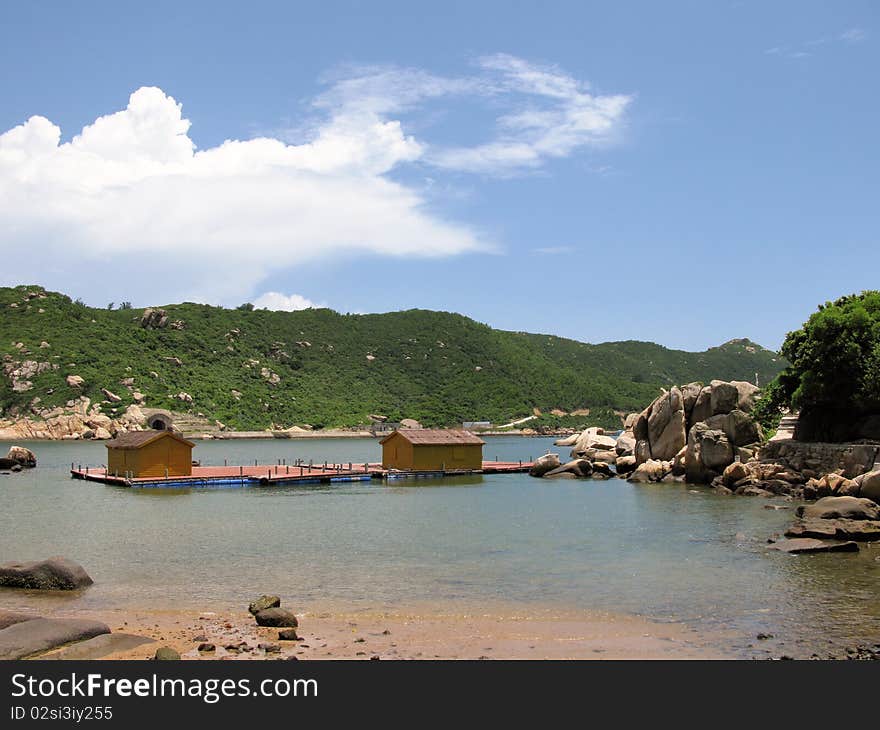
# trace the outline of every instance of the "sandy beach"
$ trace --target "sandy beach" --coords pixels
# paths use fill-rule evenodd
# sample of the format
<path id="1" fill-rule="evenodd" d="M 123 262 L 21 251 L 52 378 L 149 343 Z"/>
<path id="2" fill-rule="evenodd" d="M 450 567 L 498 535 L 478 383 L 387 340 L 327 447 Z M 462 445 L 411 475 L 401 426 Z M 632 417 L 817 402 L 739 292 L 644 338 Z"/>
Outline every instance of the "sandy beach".
<path id="1" fill-rule="evenodd" d="M 363 659 L 696 659 L 723 658 L 723 653 L 696 633 L 679 624 L 654 622 L 635 616 L 555 610 L 441 611 L 416 606 L 409 610 L 317 611 L 298 612 L 300 641 L 278 641 L 278 629 L 259 628 L 246 610 L 191 611 L 85 610 L 54 612 L 55 617 L 87 618 L 106 622 L 113 632 L 154 638 L 155 642 L 94 659 L 151 659 L 160 645 L 175 648 L 184 660 Z M 198 651 L 199 645 L 213 644 L 214 651 Z M 277 644 L 266 652 L 259 644 Z"/>

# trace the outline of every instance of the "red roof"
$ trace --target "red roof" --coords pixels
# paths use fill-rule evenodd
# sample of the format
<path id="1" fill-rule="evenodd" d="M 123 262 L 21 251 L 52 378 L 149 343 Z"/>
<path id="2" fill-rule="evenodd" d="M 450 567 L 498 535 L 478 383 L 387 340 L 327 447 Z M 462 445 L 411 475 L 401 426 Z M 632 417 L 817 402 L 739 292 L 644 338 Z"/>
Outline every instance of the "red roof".
<path id="1" fill-rule="evenodd" d="M 486 444 L 483 440 L 468 431 L 451 429 L 398 429 L 381 440 L 381 445 L 398 434 L 414 445 L 481 445 Z"/>
<path id="2" fill-rule="evenodd" d="M 163 430 L 151 430 L 147 431 L 140 431 L 120 433 L 112 440 L 106 443 L 107 448 L 120 449 L 138 449 L 159 438 L 164 436 L 168 436 L 189 446 L 194 447 L 194 443 L 171 431 Z"/>

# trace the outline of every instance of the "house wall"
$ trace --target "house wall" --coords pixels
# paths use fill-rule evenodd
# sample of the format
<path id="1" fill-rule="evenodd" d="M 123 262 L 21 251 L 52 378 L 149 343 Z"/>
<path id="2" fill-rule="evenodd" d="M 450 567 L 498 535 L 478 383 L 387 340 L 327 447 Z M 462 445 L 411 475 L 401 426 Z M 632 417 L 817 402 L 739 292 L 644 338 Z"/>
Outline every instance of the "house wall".
<path id="1" fill-rule="evenodd" d="M 478 444 L 453 445 L 437 444 L 413 445 L 401 435 L 395 435 L 383 444 L 383 467 L 411 471 L 468 470 L 478 470 L 482 468 L 482 445 Z"/>
<path id="2" fill-rule="evenodd" d="M 130 470 L 133 477 L 164 477 L 167 471 L 167 476 L 190 476 L 192 472 L 192 448 L 170 436 L 166 436 L 158 439 L 138 449 L 108 449 L 108 469 L 111 474 L 117 472 L 121 476 Z"/>

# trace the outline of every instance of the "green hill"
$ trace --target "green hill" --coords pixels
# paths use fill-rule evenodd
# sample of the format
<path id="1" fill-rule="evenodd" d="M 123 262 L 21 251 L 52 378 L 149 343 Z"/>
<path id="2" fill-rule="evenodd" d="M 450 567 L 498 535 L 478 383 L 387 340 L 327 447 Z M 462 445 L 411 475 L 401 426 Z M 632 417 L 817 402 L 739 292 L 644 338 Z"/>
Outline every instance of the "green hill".
<path id="1" fill-rule="evenodd" d="M 534 408 L 566 411 L 589 408 L 594 422 L 618 422 L 612 412 L 640 409 L 657 395 L 659 385 L 716 378 L 770 381 L 785 364 L 778 355 L 744 339 L 698 353 L 671 350 L 652 343 L 630 341 L 592 345 L 558 337 L 496 330 L 457 314 L 419 310 L 363 315 L 345 315 L 326 309 L 285 312 L 234 310 L 189 303 L 162 306 L 168 320 L 159 328 L 142 327 L 142 309 L 96 309 L 32 285 L 0 289 L 0 353 L 4 358 L 5 377 L 0 380 L 0 404 L 6 417 L 25 413 L 39 397 L 39 409 L 61 406 L 82 394 L 101 402 L 106 387 L 122 400 L 105 406 L 108 416 L 134 402 L 134 390 L 144 394 L 146 406 L 203 414 L 240 430 L 308 424 L 318 427 L 349 426 L 367 422 L 370 413 L 414 418 L 428 425 L 448 425 L 467 420 L 488 420 L 498 423 L 530 414 Z M 68 375 L 78 375 L 85 381 L 80 388 L 68 386 Z"/>

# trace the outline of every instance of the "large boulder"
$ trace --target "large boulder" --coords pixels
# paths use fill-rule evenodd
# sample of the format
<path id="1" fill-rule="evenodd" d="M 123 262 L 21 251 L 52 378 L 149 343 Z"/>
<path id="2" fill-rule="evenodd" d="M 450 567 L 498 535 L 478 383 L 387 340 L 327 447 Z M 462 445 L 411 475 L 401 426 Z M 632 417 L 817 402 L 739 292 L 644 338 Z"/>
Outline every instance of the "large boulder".
<path id="1" fill-rule="evenodd" d="M 730 487 L 740 481 L 749 477 L 750 473 L 746 465 L 740 462 L 733 462 L 725 468 L 722 474 L 722 478 L 725 485 Z"/>
<path id="2" fill-rule="evenodd" d="M 593 466 L 590 461 L 583 459 L 575 459 L 548 472 L 543 475 L 546 479 L 566 474 L 570 474 L 580 478 L 589 477 L 593 471 Z"/>
<path id="3" fill-rule="evenodd" d="M 685 456 L 685 470 L 688 481 L 696 483 L 706 483 L 719 474 L 734 460 L 733 448 L 723 431 L 709 428 L 706 423 L 697 423 L 691 429 L 688 439 L 687 450 Z"/>
<path id="4" fill-rule="evenodd" d="M 873 501 L 880 504 L 880 470 L 869 472 L 863 475 L 858 480 L 859 488 L 859 496 Z"/>
<path id="5" fill-rule="evenodd" d="M 703 385 L 697 382 L 693 382 L 680 387 L 682 398 L 682 407 L 685 413 L 687 423 L 693 423 L 693 410 L 702 389 Z"/>
<path id="6" fill-rule="evenodd" d="M 760 425 L 745 412 L 739 409 L 735 409 L 726 415 L 722 429 L 732 444 L 738 447 L 756 443 L 762 441 L 762 434 Z"/>
<path id="7" fill-rule="evenodd" d="M 637 466 L 635 455 L 630 455 L 628 456 L 621 456 L 616 459 L 615 466 L 616 473 L 620 476 L 628 474 L 635 470 Z"/>
<path id="8" fill-rule="evenodd" d="M 555 469 L 562 465 L 558 454 L 554 453 L 548 453 L 535 460 L 529 470 L 529 474 L 534 477 L 543 477 L 546 473 Z"/>
<path id="9" fill-rule="evenodd" d="M 698 394 L 691 412 L 690 425 L 702 422 L 713 415 L 711 398 L 712 390 L 711 386 L 703 386 Z"/>
<path id="10" fill-rule="evenodd" d="M 843 462 L 844 476 L 851 479 L 863 474 L 871 471 L 875 462 L 878 457 L 878 446 L 869 444 L 856 444 L 845 456 Z"/>
<path id="11" fill-rule="evenodd" d="M 294 613 L 285 609 L 278 607 L 273 607 L 259 611 L 254 615 L 256 622 L 259 626 L 280 628 L 289 627 L 296 628 L 298 625 L 298 621 Z"/>
<path id="12" fill-rule="evenodd" d="M 651 459 L 639 465 L 627 480 L 634 483 L 639 483 L 658 482 L 671 471 L 671 464 L 667 461 L 663 461 L 652 459 Z"/>
<path id="13" fill-rule="evenodd" d="M 86 619 L 58 619 L 36 618 L 35 619 L 14 624 L 0 631 L 0 660 L 10 660 L 21 659 L 40 654 L 60 646 L 82 641 L 101 635 L 110 634 L 110 629 L 106 624 Z"/>
<path id="14" fill-rule="evenodd" d="M 880 506 L 876 503 L 869 499 L 846 496 L 840 497 L 824 497 L 811 504 L 798 507 L 797 515 L 805 519 L 836 519 L 869 520 L 875 521 L 880 520 Z"/>
<path id="15" fill-rule="evenodd" d="M 0 565 L 0 586 L 15 588 L 46 590 L 73 590 L 89 586 L 94 582 L 80 564 L 59 556 L 55 556 L 42 561 L 26 562 L 10 562 Z"/>
<path id="16" fill-rule="evenodd" d="M 676 387 L 673 388 L 656 399 L 651 405 L 648 420 L 648 438 L 653 450 L 655 444 L 660 438 L 670 422 L 673 414 L 682 409 L 681 391 Z"/>
<path id="17" fill-rule="evenodd" d="M 32 468 L 36 466 L 37 462 L 35 454 L 27 448 L 19 446 L 11 446 L 6 456 L 6 460 L 14 463 L 24 468 Z"/>
<path id="18" fill-rule="evenodd" d="M 741 411 L 748 413 L 752 411 L 760 389 L 755 385 L 746 381 L 731 381 L 731 383 L 737 390 L 738 396 L 736 408 Z"/>
<path id="19" fill-rule="evenodd" d="M 605 450 L 614 451 L 616 444 L 616 440 L 610 436 L 606 436 L 603 429 L 596 427 L 591 427 L 586 429 L 580 434 L 571 451 L 572 458 L 580 458 L 590 449 Z"/>
<path id="20" fill-rule="evenodd" d="M 168 323 L 168 317 L 166 312 L 162 309 L 148 308 L 144 310 L 140 323 L 141 327 L 148 329 L 160 329 L 165 327 Z"/>
<path id="21" fill-rule="evenodd" d="M 621 433 L 616 442 L 615 451 L 618 457 L 629 456 L 633 455 L 634 453 L 636 442 L 632 431 L 625 431 Z"/>
<path id="22" fill-rule="evenodd" d="M 652 458 L 663 460 L 672 460 L 680 449 L 686 445 L 687 441 L 685 415 L 683 410 L 679 409 L 672 413 L 665 428 L 656 440 L 650 441 L 650 447 Z"/>
<path id="23" fill-rule="evenodd" d="M 554 441 L 554 445 L 564 447 L 573 446 L 577 441 L 580 436 L 580 433 L 576 433 L 569 436 L 558 439 Z"/>
<path id="24" fill-rule="evenodd" d="M 785 537 L 848 540 L 854 540 L 862 542 L 880 541 L 880 521 L 840 519 L 806 519 L 798 522 L 785 531 Z"/>
<path id="25" fill-rule="evenodd" d="M 728 413 L 737 408 L 739 400 L 739 392 L 734 384 L 719 380 L 712 380 L 710 384 L 710 396 L 712 415 L 723 414 Z"/>

